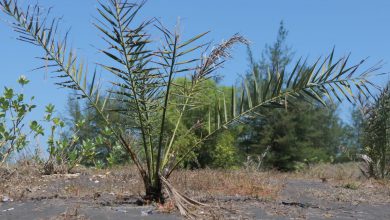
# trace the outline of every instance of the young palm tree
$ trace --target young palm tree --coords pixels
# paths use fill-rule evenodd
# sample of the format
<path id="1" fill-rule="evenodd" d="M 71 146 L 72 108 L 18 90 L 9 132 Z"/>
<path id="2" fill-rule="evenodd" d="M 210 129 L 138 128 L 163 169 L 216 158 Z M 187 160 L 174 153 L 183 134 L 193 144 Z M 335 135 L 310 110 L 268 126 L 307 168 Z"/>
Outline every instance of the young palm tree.
<path id="1" fill-rule="evenodd" d="M 95 78 L 95 74 L 88 76 L 89 71 L 83 61 L 78 58 L 68 43 L 67 34 L 61 40 L 57 32 L 59 20 L 42 16 L 42 10 L 37 6 L 30 6 L 24 9 L 14 0 L 0 0 L 0 9 L 14 20 L 14 30 L 20 34 L 20 40 L 42 47 L 44 65 L 38 68 L 52 68 L 52 73 L 60 80 L 55 84 L 77 92 L 77 98 L 87 99 L 92 107 L 96 109 L 133 161 L 143 179 L 147 199 L 163 202 L 162 185 L 169 188 L 168 192 L 175 193 L 167 179 L 186 157 L 202 143 L 217 133 L 238 123 L 245 117 L 250 117 L 261 107 L 286 107 L 293 104 L 298 99 L 304 99 L 312 103 L 317 102 L 325 104 L 328 100 L 346 98 L 353 100 L 353 91 L 368 95 L 371 84 L 366 78 L 377 70 L 378 65 L 360 73 L 356 71 L 363 62 L 347 68 L 348 57 L 333 61 L 333 52 L 321 62 L 319 61 L 312 65 L 298 61 L 291 73 L 275 70 L 276 74 L 269 73 L 267 77 L 259 78 L 259 74 L 254 74 L 253 85 L 249 86 L 245 81 L 239 89 L 232 88 L 231 105 L 227 106 L 226 101 L 222 100 L 223 105 L 218 109 L 217 122 L 211 127 L 212 122 L 194 122 L 194 127 L 207 126 L 209 132 L 200 138 L 194 146 L 183 154 L 177 155 L 176 135 L 184 115 L 200 105 L 195 98 L 201 87 L 202 82 L 215 76 L 215 72 L 230 56 L 229 50 L 236 44 L 248 44 L 247 40 L 237 34 L 207 52 L 210 45 L 197 43 L 207 32 L 183 41 L 179 31 L 171 32 L 155 19 L 136 23 L 135 18 L 146 2 L 132 3 L 126 0 L 107 0 L 99 3 L 98 12 L 101 16 L 94 25 L 102 34 L 102 38 L 109 46 L 101 51 L 108 59 L 106 64 L 98 64 L 115 78 L 108 92 L 111 96 L 107 95 L 104 101 L 99 100 L 103 93 Z M 143 155 L 136 154 L 136 146 L 131 146 L 124 137 L 127 131 L 119 129 L 110 122 L 105 104 L 110 97 L 114 97 L 124 108 L 116 110 L 136 120 L 137 126 L 128 129 L 138 132 Z M 168 108 L 174 108 L 179 112 L 172 132 L 166 133 Z M 152 40 L 150 28 L 157 30 L 161 35 L 161 45 Z M 186 83 L 178 85 L 173 82 L 176 77 L 186 77 Z"/>

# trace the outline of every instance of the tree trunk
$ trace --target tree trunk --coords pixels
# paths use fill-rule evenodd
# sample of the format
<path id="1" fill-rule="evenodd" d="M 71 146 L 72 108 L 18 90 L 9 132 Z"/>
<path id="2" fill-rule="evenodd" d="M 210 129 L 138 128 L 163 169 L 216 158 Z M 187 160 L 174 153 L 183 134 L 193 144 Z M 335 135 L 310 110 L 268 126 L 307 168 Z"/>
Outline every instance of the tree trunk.
<path id="1" fill-rule="evenodd" d="M 144 200 L 149 201 L 160 203 L 164 203 L 165 202 L 164 197 L 162 191 L 162 183 L 160 178 L 159 176 L 154 180 L 150 180 L 148 177 L 146 181 L 144 178 L 145 194 Z"/>

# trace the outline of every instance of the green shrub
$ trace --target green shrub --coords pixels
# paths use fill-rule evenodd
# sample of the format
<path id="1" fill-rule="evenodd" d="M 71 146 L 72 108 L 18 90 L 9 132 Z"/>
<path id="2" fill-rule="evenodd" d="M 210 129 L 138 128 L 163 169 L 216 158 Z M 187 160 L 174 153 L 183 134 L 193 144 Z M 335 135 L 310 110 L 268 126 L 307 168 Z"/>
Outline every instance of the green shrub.
<path id="1" fill-rule="evenodd" d="M 30 144 L 29 137 L 30 134 L 34 135 L 35 137 L 43 134 L 43 130 L 41 126 L 35 121 L 30 122 L 29 128 L 23 129 L 26 123 L 24 118 L 37 106 L 26 102 L 24 94 L 15 92 L 15 90 L 11 88 L 5 87 L 2 96 L 0 96 L 0 167 L 4 164 L 15 151 L 19 152 Z M 18 84 L 22 87 L 29 83 L 29 81 L 26 77 L 22 76 L 18 79 Z M 34 97 L 30 98 L 30 102 L 34 101 Z"/>
<path id="2" fill-rule="evenodd" d="M 236 137 L 232 132 L 228 131 L 223 131 L 217 138 L 215 147 L 211 152 L 212 160 L 212 164 L 214 167 L 221 168 L 231 168 L 238 165 L 239 159 L 238 149 L 236 147 L 236 142 L 235 137 Z"/>

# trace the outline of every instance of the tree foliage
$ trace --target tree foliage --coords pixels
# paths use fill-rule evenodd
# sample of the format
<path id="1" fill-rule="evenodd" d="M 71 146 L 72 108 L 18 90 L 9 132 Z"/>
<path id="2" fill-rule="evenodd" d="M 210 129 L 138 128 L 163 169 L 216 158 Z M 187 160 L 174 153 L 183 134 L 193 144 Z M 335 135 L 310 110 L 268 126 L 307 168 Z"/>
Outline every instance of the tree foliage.
<path id="1" fill-rule="evenodd" d="M 242 152 L 247 155 L 260 155 L 269 147 L 269 151 L 264 159 L 263 165 L 287 171 L 301 168 L 303 165 L 322 161 L 327 162 L 333 161 L 338 155 L 339 151 L 339 146 L 343 144 L 347 134 L 347 128 L 339 119 L 336 111 L 338 107 L 336 103 L 332 104 L 328 103 L 330 100 L 326 99 L 327 93 L 323 93 L 317 97 L 320 101 L 317 105 L 312 105 L 304 100 L 298 100 L 291 105 L 281 106 L 283 108 L 268 108 L 259 110 L 256 115 L 246 121 L 247 126 L 240 135 L 240 147 Z M 281 22 L 275 43 L 270 46 L 266 45 L 260 61 L 256 62 L 252 52 L 249 48 L 250 70 L 246 77 L 247 85 L 253 90 L 257 83 L 261 82 L 268 77 L 274 79 L 278 78 L 279 71 L 286 72 L 293 59 L 293 53 L 291 49 L 287 44 L 288 31 L 286 29 L 283 22 Z M 306 71 L 310 71 L 309 67 L 304 64 L 294 67 Z M 325 108 L 321 105 L 321 101 L 325 104 L 330 106 L 330 108 Z M 272 83 L 279 83 L 275 79 Z M 256 78 L 260 82 L 255 82 Z M 307 95 L 316 95 L 308 93 Z"/>

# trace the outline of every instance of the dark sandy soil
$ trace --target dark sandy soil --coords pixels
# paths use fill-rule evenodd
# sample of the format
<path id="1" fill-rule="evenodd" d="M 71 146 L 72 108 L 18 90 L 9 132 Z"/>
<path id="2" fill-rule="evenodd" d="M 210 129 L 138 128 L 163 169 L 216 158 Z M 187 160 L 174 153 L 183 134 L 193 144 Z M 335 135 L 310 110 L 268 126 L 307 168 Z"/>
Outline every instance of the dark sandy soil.
<path id="1" fill-rule="evenodd" d="M 267 174 L 247 174 L 255 181 L 257 177 L 265 179 L 257 182 L 237 182 L 233 175 L 238 175 L 238 179 L 242 178 L 241 173 L 228 174 L 212 171 L 198 171 L 201 173 L 182 173 L 173 179 L 181 191 L 199 201 L 218 208 L 211 208 L 197 211 L 201 214 L 196 219 L 352 219 L 390 219 L 390 189 L 387 183 L 368 180 L 356 181 L 319 178 L 295 175 Z M 0 191 L 0 219 L 18 219 L 22 220 L 45 219 L 152 219 L 160 220 L 169 219 L 181 219 L 180 215 L 172 208 L 162 208 L 154 204 L 144 205 L 137 192 L 142 188 L 136 182 L 137 177 L 127 174 L 107 174 L 85 173 L 70 175 L 62 175 L 47 177 L 21 172 L 16 176 L 2 179 Z M 195 182 L 198 177 L 209 175 L 208 182 Z M 123 188 L 118 182 L 121 178 L 125 179 Z M 134 185 L 127 191 L 130 181 L 134 179 Z M 225 182 L 220 182 L 220 179 L 230 179 Z M 215 179 L 210 181 L 212 175 Z"/>
<path id="2" fill-rule="evenodd" d="M 349 189 L 333 186 L 330 184 L 317 181 L 307 180 L 287 180 L 285 187 L 281 193 L 281 197 L 279 206 L 285 206 L 285 214 L 290 217 L 306 219 L 363 219 L 367 220 L 372 219 L 390 219 L 390 203 L 381 201 L 369 202 L 371 201 L 365 201 L 361 196 L 359 191 L 354 189 Z M 388 193 L 386 197 L 390 196 Z"/>

